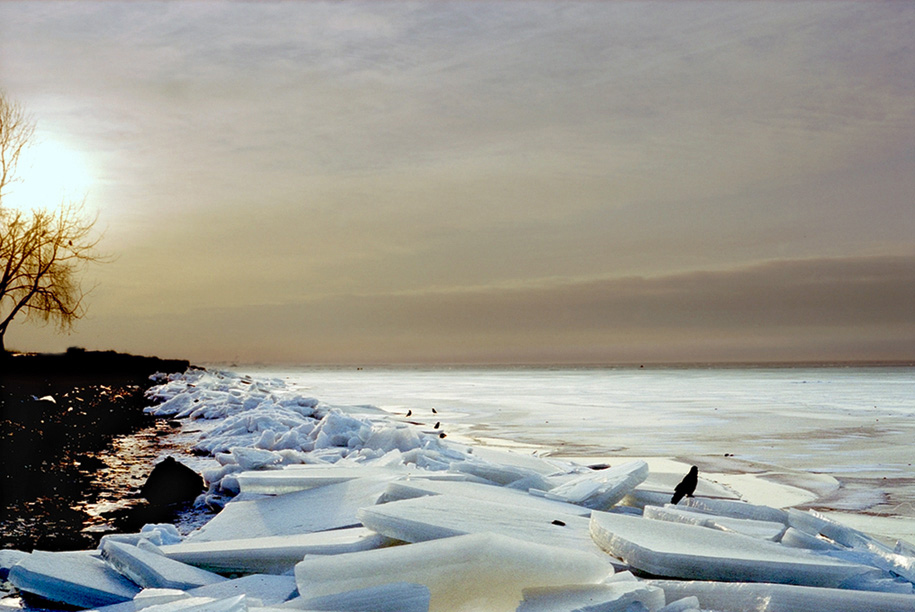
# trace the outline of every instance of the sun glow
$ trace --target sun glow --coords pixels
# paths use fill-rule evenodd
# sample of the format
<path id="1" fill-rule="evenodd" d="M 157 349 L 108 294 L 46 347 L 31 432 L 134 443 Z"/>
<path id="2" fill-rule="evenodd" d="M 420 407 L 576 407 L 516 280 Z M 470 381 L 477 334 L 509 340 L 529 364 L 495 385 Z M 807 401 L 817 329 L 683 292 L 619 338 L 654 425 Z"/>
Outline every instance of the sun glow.
<path id="1" fill-rule="evenodd" d="M 17 180 L 8 186 L 8 192 L 3 196 L 2 206 L 24 210 L 39 208 L 55 207 L 63 201 L 81 200 L 85 198 L 93 182 L 88 166 L 80 154 L 57 141 L 51 140 L 41 140 L 34 143 L 22 152 L 16 171 Z"/>

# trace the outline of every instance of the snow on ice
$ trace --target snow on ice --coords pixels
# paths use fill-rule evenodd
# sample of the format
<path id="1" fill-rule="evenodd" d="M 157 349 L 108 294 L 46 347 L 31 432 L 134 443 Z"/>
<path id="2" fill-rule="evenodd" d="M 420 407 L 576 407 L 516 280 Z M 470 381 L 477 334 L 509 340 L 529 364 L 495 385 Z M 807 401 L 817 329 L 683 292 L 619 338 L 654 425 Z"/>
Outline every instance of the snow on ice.
<path id="1" fill-rule="evenodd" d="M 467 446 L 368 406 L 333 406 L 299 395 L 279 380 L 248 378 L 229 373 L 193 370 L 161 378 L 150 392 L 152 414 L 194 421 L 199 432 L 193 451 L 211 457 L 204 474 L 208 489 L 195 505 L 219 514 L 184 536 L 172 525 L 148 525 L 138 534 L 105 536 L 98 550 L 66 553 L 0 551 L 0 572 L 18 591 L 68 606 L 118 612 L 321 610 L 328 611 L 626 611 L 675 612 L 702 611 L 915 610 L 915 549 L 904 541 L 893 547 L 818 514 L 744 503 L 716 484 L 701 481 L 694 497 L 672 507 L 668 502 L 676 475 L 652 474 L 644 461 L 623 461 L 605 470 L 520 452 Z"/>

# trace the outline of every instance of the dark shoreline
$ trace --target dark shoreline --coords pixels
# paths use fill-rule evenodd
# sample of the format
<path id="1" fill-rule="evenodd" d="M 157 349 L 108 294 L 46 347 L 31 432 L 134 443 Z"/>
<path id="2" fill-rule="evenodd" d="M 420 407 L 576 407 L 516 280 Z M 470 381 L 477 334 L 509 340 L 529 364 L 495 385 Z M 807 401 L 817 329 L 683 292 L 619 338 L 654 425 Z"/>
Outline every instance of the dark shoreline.
<path id="1" fill-rule="evenodd" d="M 163 424 L 142 411 L 150 403 L 143 394 L 154 383 L 149 377 L 158 372 L 169 373 L 185 371 L 190 365 L 187 361 L 72 349 L 63 354 L 28 354 L 0 356 L 0 548 L 56 550 L 74 550 L 94 547 L 102 533 L 83 532 L 90 516 L 77 507 L 93 502 L 95 498 L 129 494 L 122 482 L 101 483 L 96 476 L 105 465 L 102 457 L 117 438 L 141 432 L 154 441 Z"/>

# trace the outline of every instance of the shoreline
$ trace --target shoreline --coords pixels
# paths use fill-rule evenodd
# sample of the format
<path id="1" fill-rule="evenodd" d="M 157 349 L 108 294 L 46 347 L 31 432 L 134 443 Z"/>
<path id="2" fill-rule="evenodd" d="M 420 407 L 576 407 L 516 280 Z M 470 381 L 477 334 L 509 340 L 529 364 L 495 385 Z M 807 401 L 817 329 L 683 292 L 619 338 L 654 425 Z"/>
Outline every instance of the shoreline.
<path id="1" fill-rule="evenodd" d="M 186 371 L 189 362 L 106 352 L 95 352 L 72 349 L 65 354 L 21 354 L 0 356 L 0 532 L 0 538 L 6 546 L 19 549 L 73 550 L 95 546 L 103 533 L 83 530 L 93 522 L 84 507 L 99 500 L 129 496 L 130 479 L 104 477 L 103 472 L 107 466 L 104 456 L 118 439 L 162 426 L 142 410 L 149 404 L 144 392 L 154 384 L 149 377 L 158 372 Z M 143 461 L 138 457 L 120 457 L 127 462 Z M 142 465 L 142 471 L 147 473 L 151 466 Z"/>

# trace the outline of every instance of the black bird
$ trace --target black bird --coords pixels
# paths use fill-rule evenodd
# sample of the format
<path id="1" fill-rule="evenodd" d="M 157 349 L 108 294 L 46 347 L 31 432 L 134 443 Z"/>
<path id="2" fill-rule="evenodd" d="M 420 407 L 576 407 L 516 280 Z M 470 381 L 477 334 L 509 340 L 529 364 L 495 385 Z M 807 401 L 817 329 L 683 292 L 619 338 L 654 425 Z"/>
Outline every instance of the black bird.
<path id="1" fill-rule="evenodd" d="M 433 428 L 434 429 L 439 429 L 440 425 L 440 422 L 436 422 Z"/>
<path id="2" fill-rule="evenodd" d="M 698 483 L 698 469 L 696 466 L 692 466 L 688 474 L 676 486 L 674 490 L 674 494 L 671 500 L 671 504 L 677 504 L 684 496 L 688 497 L 692 497 Z"/>

